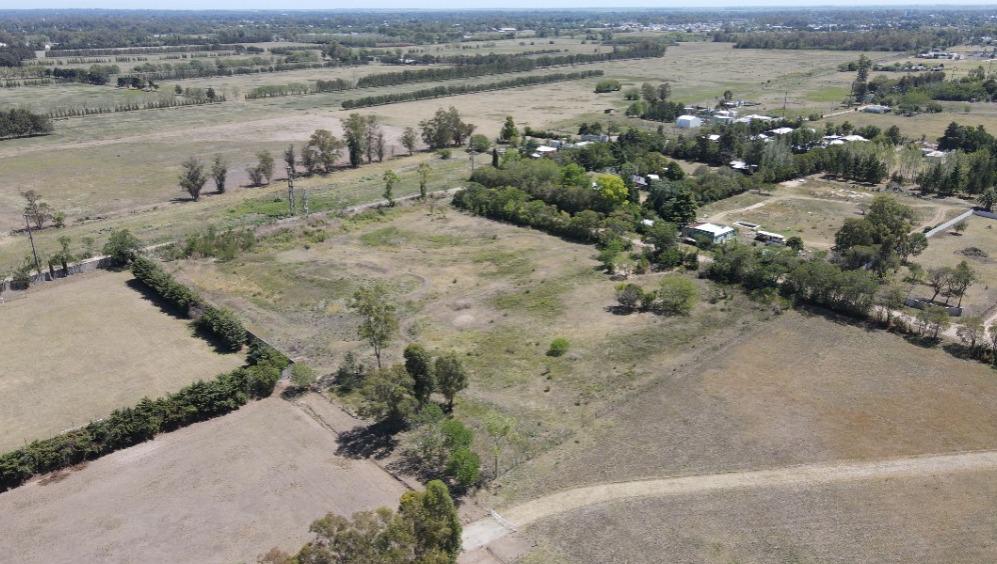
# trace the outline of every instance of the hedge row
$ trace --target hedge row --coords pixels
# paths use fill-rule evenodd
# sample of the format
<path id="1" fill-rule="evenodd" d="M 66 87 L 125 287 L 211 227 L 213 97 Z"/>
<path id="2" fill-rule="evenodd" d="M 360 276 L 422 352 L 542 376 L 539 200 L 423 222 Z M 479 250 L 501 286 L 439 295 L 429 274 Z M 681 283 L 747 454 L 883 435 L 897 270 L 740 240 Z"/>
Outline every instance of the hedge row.
<path id="1" fill-rule="evenodd" d="M 45 440 L 35 441 L 24 447 L 0 455 L 0 492 L 17 487 L 33 476 L 69 467 L 151 439 L 157 435 L 234 411 L 251 399 L 270 396 L 282 370 L 290 363 L 283 355 L 264 344 L 253 343 L 248 365 L 223 374 L 208 382 L 198 381 L 183 388 L 178 392 L 153 400 L 146 397 L 134 407 L 116 410 L 107 418 Z"/>
<path id="2" fill-rule="evenodd" d="M 178 282 L 155 261 L 146 257 L 138 257 L 133 261 L 131 270 L 135 277 L 169 303 L 189 316 L 195 316 L 197 325 L 215 336 L 230 350 L 239 350 L 246 341 L 247 333 L 240 321 L 228 310 L 208 305 L 191 289 Z M 198 310 L 200 315 L 195 315 Z"/>
<path id="3" fill-rule="evenodd" d="M 488 91 L 520 87 L 555 82 L 581 79 L 603 75 L 603 71 L 599 70 L 581 72 L 526 76 L 502 81 L 479 84 L 467 84 L 451 86 L 442 85 L 427 89 L 346 100 L 342 104 L 343 109 L 351 109 L 417 100 Z"/>

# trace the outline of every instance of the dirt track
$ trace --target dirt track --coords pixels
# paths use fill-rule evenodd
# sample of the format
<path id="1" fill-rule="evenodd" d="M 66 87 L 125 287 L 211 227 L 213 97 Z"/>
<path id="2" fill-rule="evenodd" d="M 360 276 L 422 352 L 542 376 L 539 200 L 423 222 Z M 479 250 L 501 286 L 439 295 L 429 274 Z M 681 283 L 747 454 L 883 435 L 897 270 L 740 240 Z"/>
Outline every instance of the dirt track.
<path id="1" fill-rule="evenodd" d="M 871 462 L 826 464 L 788 467 L 778 469 L 655 479 L 601 484 L 562 491 L 511 508 L 498 515 L 479 520 L 466 526 L 463 533 L 464 551 L 470 551 L 486 546 L 519 528 L 528 526 L 544 518 L 597 504 L 628 499 L 706 493 L 729 489 L 813 486 L 851 481 L 919 476 L 997 468 L 997 450 L 895 459 Z"/>

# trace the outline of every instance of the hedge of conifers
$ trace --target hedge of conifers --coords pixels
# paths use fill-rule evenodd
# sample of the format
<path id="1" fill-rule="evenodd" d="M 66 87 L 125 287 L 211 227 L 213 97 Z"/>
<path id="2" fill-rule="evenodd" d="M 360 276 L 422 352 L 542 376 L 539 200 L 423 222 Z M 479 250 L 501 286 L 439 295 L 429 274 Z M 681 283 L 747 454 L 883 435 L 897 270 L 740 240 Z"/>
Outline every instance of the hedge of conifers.
<path id="1" fill-rule="evenodd" d="M 69 467 L 151 439 L 157 435 L 237 410 L 250 399 L 268 397 L 289 361 L 285 356 L 262 342 L 254 341 L 250 345 L 246 366 L 224 373 L 209 381 L 199 381 L 158 399 L 145 398 L 133 407 L 115 410 L 109 417 L 47 439 L 35 441 L 21 448 L 0 455 L 0 492 L 17 487 L 33 476 Z M 172 305 L 188 310 L 200 312 L 197 323 L 215 335 L 228 346 L 236 350 L 247 341 L 246 331 L 230 311 L 205 305 L 193 291 L 178 282 L 153 261 L 139 256 L 132 265 L 135 276 Z"/>
<path id="2" fill-rule="evenodd" d="M 199 327 L 215 336 L 227 348 L 234 351 L 240 349 L 247 339 L 247 333 L 240 321 L 229 310 L 208 305 L 191 289 L 178 282 L 155 261 L 146 257 L 136 257 L 132 264 L 132 272 L 137 279 L 156 293 L 164 300 L 193 318 Z"/>

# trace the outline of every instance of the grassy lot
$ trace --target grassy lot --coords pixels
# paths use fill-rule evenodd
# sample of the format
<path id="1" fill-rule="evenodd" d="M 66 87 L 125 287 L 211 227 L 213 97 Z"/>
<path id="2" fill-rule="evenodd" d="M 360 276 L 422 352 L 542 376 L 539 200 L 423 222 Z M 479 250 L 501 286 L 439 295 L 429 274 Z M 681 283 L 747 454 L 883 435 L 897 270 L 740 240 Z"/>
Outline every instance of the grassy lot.
<path id="1" fill-rule="evenodd" d="M 0 428 L 5 429 L 0 439 L 0 451 L 6 451 L 34 439 L 42 439 L 107 415 L 116 408 L 131 406 L 144 397 L 158 397 L 199 379 L 207 379 L 243 364 L 242 354 L 219 354 L 206 341 L 193 335 L 189 322 L 165 313 L 135 286 L 129 273 L 95 272 L 40 287 L 0 305 L 7 335 L 0 343 Z"/>
<path id="2" fill-rule="evenodd" d="M 274 546 L 293 551 L 309 540 L 308 525 L 329 511 L 345 515 L 382 506 L 395 507 L 405 487 L 371 462 L 338 457 L 336 431 L 344 431 L 328 418 L 329 402 L 306 398 L 311 412 L 276 397 L 251 403 L 226 416 L 191 426 L 91 462 L 82 470 L 72 470 L 0 495 L 5 532 L 0 541 L 0 549 L 13 561 L 28 563 L 57 562 L 251 562 Z"/>
<path id="3" fill-rule="evenodd" d="M 953 267 L 964 259 L 977 273 L 980 278 L 969 290 L 963 299 L 962 304 L 968 315 L 981 315 L 988 317 L 994 313 L 997 306 L 997 221 L 977 216 L 972 216 L 966 220 L 967 228 L 960 236 L 954 229 L 936 235 L 930 239 L 928 249 L 914 259 L 925 268 Z M 921 285 L 913 291 L 916 295 L 930 298 L 933 292 L 929 286 Z M 977 253 L 968 249 L 979 249 L 983 254 Z"/>
<path id="4" fill-rule="evenodd" d="M 725 348 L 704 352 L 702 358 L 671 370 L 661 366 L 654 378 L 623 401 L 614 401 L 614 408 L 571 444 L 537 458 L 504 477 L 500 491 L 485 502 L 495 507 L 574 486 L 653 477 L 704 474 L 842 460 L 869 460 L 997 447 L 997 381 L 993 368 L 977 362 L 960 360 L 939 349 L 918 347 L 893 334 L 815 315 L 790 311 L 767 322 L 754 324 Z"/>
<path id="5" fill-rule="evenodd" d="M 733 562 L 978 562 L 997 560 L 992 534 L 997 525 L 997 515 L 991 510 L 997 498 L 997 474 L 992 469 L 972 472 L 865 481 L 816 487 L 780 487 L 636 500 L 596 506 L 544 521 L 530 532 L 540 542 L 525 562 L 609 562 L 656 563 L 664 553 L 674 562 L 728 563 Z"/>
<path id="6" fill-rule="evenodd" d="M 516 417 L 523 443 L 511 451 L 510 463 L 553 445 L 583 427 L 594 424 L 616 399 L 686 357 L 688 343 L 714 342 L 734 320 L 751 317 L 753 306 L 740 298 L 715 304 L 703 303 L 688 318 L 663 318 L 652 314 L 618 315 L 612 312 L 615 283 L 597 271 L 593 247 L 573 244 L 544 234 L 469 216 L 444 207 L 445 215 L 429 216 L 427 205 L 390 211 L 382 218 L 360 218 L 313 227 L 308 235 L 276 235 L 259 250 L 229 263 L 185 262 L 178 265 L 181 275 L 207 294 L 242 312 L 252 327 L 326 374 L 338 366 L 345 352 L 352 350 L 368 356 L 369 348 L 356 339 L 356 320 L 345 305 L 357 285 L 376 279 L 388 284 L 401 311 L 401 336 L 387 353 L 393 363 L 407 342 L 419 341 L 433 351 L 455 350 L 464 356 L 473 380 L 457 412 L 474 423 L 494 409 Z M 557 359 L 545 355 L 549 344 L 556 336 L 570 340 L 569 353 Z M 638 282 L 651 288 L 658 275 L 648 275 Z"/>

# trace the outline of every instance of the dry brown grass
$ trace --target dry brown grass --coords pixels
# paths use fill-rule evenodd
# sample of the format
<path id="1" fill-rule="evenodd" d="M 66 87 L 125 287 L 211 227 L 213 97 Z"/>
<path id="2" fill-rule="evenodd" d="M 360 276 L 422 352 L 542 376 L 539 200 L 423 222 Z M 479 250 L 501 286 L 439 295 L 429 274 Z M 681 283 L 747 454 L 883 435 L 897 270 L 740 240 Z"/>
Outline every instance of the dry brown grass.
<path id="1" fill-rule="evenodd" d="M 49 484 L 32 483 L 0 495 L 5 534 L 0 537 L 0 548 L 6 560 L 24 563 L 78 562 L 194 562 L 207 563 L 250 562 L 274 546 L 293 551 L 310 538 L 308 525 L 329 511 L 345 515 L 382 506 L 395 507 L 404 487 L 372 463 L 338 457 L 336 435 L 298 407 L 275 397 L 252 403 L 231 414 L 164 435 L 152 441 L 106 456 Z M 323 400 L 309 402 L 324 417 Z"/>
<path id="2" fill-rule="evenodd" d="M 978 274 L 979 280 L 971 287 L 962 301 L 967 315 L 982 315 L 988 317 L 993 314 L 997 305 L 997 245 L 997 221 L 977 216 L 972 216 L 966 220 L 967 229 L 960 235 L 953 229 L 938 234 L 931 238 L 927 250 L 914 259 L 925 268 L 954 267 L 961 261 L 965 260 Z M 917 295 L 930 298 L 933 291 L 928 287 L 923 285 L 915 290 Z M 965 249 L 977 248 L 987 255 L 977 257 L 974 253 L 964 254 Z"/>
<path id="3" fill-rule="evenodd" d="M 106 416 L 116 408 L 132 406 L 144 396 L 158 397 L 199 379 L 207 379 L 243 364 L 243 354 L 219 354 L 204 340 L 193 335 L 189 322 L 163 312 L 129 284 L 131 273 L 97 272 L 45 285 L 0 306 L 5 335 L 0 344 L 0 451 L 14 448 L 30 440 L 41 439 Z"/>

